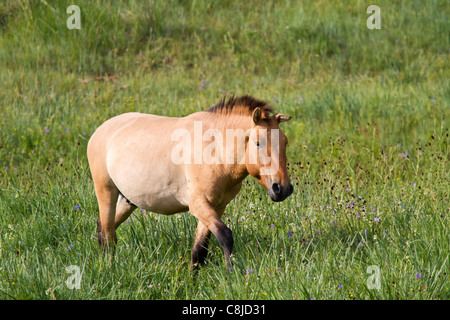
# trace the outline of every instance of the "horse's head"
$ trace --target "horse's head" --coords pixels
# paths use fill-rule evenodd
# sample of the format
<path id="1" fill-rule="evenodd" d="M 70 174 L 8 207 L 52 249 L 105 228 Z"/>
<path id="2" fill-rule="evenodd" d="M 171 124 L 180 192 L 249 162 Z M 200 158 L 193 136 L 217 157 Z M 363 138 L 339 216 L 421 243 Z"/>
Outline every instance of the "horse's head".
<path id="1" fill-rule="evenodd" d="M 290 117 L 278 113 L 272 116 L 260 108 L 256 108 L 253 112 L 252 117 L 252 127 L 247 137 L 246 152 L 246 163 L 247 171 L 261 183 L 267 190 L 272 200 L 277 202 L 285 199 L 293 193 L 293 187 L 290 181 L 286 166 L 286 148 L 288 141 L 284 133 L 279 129 L 279 123 L 290 120 Z"/>

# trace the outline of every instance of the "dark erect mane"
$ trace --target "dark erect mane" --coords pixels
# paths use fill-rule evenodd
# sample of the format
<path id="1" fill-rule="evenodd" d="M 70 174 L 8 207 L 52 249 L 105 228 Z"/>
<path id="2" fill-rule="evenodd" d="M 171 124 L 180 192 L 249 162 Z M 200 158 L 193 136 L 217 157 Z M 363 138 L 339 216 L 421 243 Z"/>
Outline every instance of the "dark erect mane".
<path id="1" fill-rule="evenodd" d="M 257 99 L 251 96 L 245 95 L 244 96 L 236 97 L 232 96 L 227 98 L 227 97 L 222 98 L 220 102 L 216 105 L 208 110 L 208 112 L 230 115 L 232 114 L 247 115 L 252 115 L 253 111 L 257 108 L 259 108 L 266 113 L 266 117 L 274 110 L 266 102 Z"/>

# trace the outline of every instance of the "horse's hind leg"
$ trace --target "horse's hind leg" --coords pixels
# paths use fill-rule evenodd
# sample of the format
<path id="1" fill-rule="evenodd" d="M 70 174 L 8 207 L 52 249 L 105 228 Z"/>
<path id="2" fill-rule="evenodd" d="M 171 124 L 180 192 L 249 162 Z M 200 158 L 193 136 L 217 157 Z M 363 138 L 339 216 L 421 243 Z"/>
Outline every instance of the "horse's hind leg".
<path id="1" fill-rule="evenodd" d="M 116 242 L 115 227 L 115 219 L 116 207 L 119 191 L 111 180 L 110 180 L 105 183 L 95 183 L 95 190 L 99 206 L 100 217 L 97 223 L 98 233 L 98 241 L 100 246 L 104 248 L 107 247 L 114 246 Z"/>

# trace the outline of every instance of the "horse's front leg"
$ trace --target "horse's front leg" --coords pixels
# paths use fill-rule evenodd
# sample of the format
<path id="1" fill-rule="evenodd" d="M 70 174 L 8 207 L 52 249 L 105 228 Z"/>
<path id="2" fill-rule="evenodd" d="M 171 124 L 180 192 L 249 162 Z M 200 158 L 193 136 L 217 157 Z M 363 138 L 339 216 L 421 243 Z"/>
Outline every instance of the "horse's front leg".
<path id="1" fill-rule="evenodd" d="M 195 239 L 191 257 L 191 268 L 196 269 L 199 265 L 203 265 L 208 253 L 208 248 L 211 232 L 205 224 L 198 220 L 198 222 Z M 219 217 L 223 216 L 224 210 L 217 211 Z"/>
<path id="2" fill-rule="evenodd" d="M 190 211 L 199 221 L 199 227 L 197 229 L 196 242 L 194 245 L 191 263 L 200 262 L 198 253 L 202 253 L 206 256 L 205 251 L 204 251 L 196 245 L 202 245 L 204 249 L 208 238 L 208 234 L 204 232 L 206 228 L 213 233 L 221 246 L 224 252 L 226 264 L 229 270 L 232 270 L 231 256 L 233 247 L 233 239 L 231 231 L 220 218 L 223 212 L 216 212 L 209 202 L 204 197 L 200 196 L 196 198 L 191 198 Z M 199 231 L 201 236 L 197 238 Z M 204 226 L 200 226 L 201 223 Z"/>
<path id="3" fill-rule="evenodd" d="M 198 266 L 203 264 L 207 256 L 208 252 L 208 247 L 209 241 L 211 234 L 211 232 L 200 220 L 197 227 L 196 234 L 191 256 L 191 268 L 194 269 L 198 268 Z"/>

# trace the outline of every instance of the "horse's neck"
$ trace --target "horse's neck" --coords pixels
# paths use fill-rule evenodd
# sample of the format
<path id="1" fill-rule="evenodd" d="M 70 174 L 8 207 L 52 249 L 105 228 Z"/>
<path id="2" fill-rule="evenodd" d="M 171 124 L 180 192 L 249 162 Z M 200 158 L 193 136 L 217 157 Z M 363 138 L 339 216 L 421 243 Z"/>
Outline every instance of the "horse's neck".
<path id="1" fill-rule="evenodd" d="M 232 117 L 227 117 L 221 121 L 218 125 L 219 130 L 222 132 L 224 138 L 224 143 L 226 143 L 226 133 L 227 129 L 237 130 L 241 130 L 245 132 L 249 129 L 251 123 L 247 117 L 237 116 Z M 224 173 L 230 177 L 234 182 L 239 183 L 248 176 L 248 173 L 245 162 L 245 148 L 242 155 L 243 159 L 238 159 L 232 164 L 228 164 L 224 165 Z M 237 149 L 233 151 L 237 154 Z"/>

